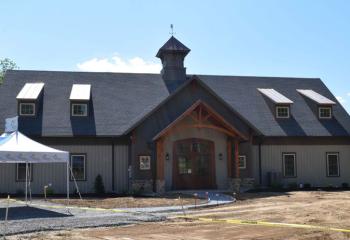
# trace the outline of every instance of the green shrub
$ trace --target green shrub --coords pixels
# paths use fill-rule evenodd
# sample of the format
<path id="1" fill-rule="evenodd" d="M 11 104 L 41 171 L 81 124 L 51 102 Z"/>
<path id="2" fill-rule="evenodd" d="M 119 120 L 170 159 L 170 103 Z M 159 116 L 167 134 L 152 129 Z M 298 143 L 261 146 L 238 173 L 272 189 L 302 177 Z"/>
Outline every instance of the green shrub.
<path id="1" fill-rule="evenodd" d="M 298 188 L 298 184 L 295 182 L 290 182 L 292 183 L 288 183 L 288 188 L 291 189 L 297 189 Z"/>
<path id="2" fill-rule="evenodd" d="M 23 189 L 17 189 L 16 191 L 16 195 L 21 196 L 25 195 L 25 193 Z"/>
<path id="3" fill-rule="evenodd" d="M 274 189 L 282 189 L 283 188 L 283 184 L 279 182 L 275 182 L 271 183 L 271 188 Z"/>
<path id="4" fill-rule="evenodd" d="M 310 189 L 311 188 L 311 184 L 309 183 L 305 183 L 304 186 L 305 189 Z"/>
<path id="5" fill-rule="evenodd" d="M 95 193 L 101 195 L 99 194 L 103 194 L 105 193 L 105 189 L 104 185 L 103 180 L 100 174 L 98 174 L 95 180 L 94 187 Z"/>
<path id="6" fill-rule="evenodd" d="M 52 187 L 48 187 L 46 190 L 46 194 L 47 196 L 51 196 L 54 195 L 54 191 Z"/>
<path id="7" fill-rule="evenodd" d="M 349 188 L 349 184 L 345 182 L 343 183 L 342 184 L 342 188 Z"/>

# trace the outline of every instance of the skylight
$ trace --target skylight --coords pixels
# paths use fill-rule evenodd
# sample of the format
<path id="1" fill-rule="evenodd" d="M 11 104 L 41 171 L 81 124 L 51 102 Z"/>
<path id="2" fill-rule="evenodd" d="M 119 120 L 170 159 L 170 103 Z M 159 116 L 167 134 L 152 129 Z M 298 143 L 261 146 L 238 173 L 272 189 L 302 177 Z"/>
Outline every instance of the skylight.
<path id="1" fill-rule="evenodd" d="M 333 101 L 312 90 L 308 89 L 297 89 L 298 92 L 308 98 L 321 105 L 334 105 L 337 104 Z"/>
<path id="2" fill-rule="evenodd" d="M 88 101 L 90 100 L 91 92 L 91 85 L 89 84 L 73 84 L 70 96 L 70 100 L 75 100 Z"/>
<path id="3" fill-rule="evenodd" d="M 276 104 L 291 104 L 294 102 L 280 93 L 273 89 L 266 89 L 258 88 L 258 92 L 259 91 L 274 102 Z"/>
<path id="4" fill-rule="evenodd" d="M 16 98 L 22 100 L 36 100 L 39 96 L 44 86 L 44 83 L 26 83 L 19 93 Z"/>

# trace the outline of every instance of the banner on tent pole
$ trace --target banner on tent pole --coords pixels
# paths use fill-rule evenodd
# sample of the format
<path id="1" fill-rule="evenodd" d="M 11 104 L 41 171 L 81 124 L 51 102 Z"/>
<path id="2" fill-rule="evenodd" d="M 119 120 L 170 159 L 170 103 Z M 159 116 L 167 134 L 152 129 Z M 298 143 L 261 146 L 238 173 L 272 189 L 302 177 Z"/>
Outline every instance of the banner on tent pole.
<path id="1" fill-rule="evenodd" d="M 13 132 L 17 131 L 18 129 L 18 116 L 15 117 L 11 118 L 9 118 L 5 119 L 5 131 L 6 133 Z"/>

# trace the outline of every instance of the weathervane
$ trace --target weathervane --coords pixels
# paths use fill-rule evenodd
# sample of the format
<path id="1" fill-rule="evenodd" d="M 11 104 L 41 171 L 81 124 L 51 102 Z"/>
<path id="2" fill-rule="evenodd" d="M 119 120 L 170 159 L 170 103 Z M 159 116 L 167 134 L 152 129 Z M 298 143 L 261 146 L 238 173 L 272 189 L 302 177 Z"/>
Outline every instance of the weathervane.
<path id="1" fill-rule="evenodd" d="M 173 24 L 170 24 L 171 32 L 170 33 L 173 37 L 174 33 L 175 35 L 174 28 Z"/>

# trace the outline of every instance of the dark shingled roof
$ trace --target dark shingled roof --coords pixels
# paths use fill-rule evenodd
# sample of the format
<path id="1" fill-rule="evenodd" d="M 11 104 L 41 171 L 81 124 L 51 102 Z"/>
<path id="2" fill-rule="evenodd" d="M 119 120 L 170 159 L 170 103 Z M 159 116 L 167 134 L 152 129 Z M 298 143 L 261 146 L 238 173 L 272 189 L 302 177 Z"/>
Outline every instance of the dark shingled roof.
<path id="1" fill-rule="evenodd" d="M 186 56 L 190 51 L 191 50 L 187 47 L 173 36 L 159 49 L 159 50 L 156 55 L 156 56 L 160 58 L 163 53 L 166 52 L 175 52 L 173 51 L 179 52 L 183 52 Z"/>
<path id="2" fill-rule="evenodd" d="M 258 77 L 226 76 L 219 76 L 197 75 L 201 80 L 243 117 L 260 131 L 265 136 L 350 136 L 350 119 L 349 115 L 320 79 L 316 78 L 300 78 Z M 291 118 L 287 119 L 275 119 L 275 109 L 268 108 L 271 101 L 262 95 L 256 88 L 272 88 L 279 92 L 294 102 L 291 106 Z M 298 89 L 311 89 L 332 100 L 337 103 L 333 108 L 333 119 L 320 120 L 317 113 L 311 111 L 318 106 L 313 102 L 311 102 L 295 90 Z"/>
<path id="3" fill-rule="evenodd" d="M 31 135 L 56 136 L 88 135 L 107 136 L 119 136 L 124 134 L 169 96 L 167 89 L 160 75 L 156 74 L 110 73 L 74 72 L 34 71 L 7 71 L 4 84 L 0 88 L 0 130 L 3 130 L 5 118 L 17 115 L 17 105 L 16 96 L 26 82 L 45 82 L 44 92 L 43 114 L 33 119 L 28 118 L 24 121 L 20 121 L 20 127 L 23 132 Z M 248 77 L 230 76 L 220 76 L 198 75 L 199 80 L 205 85 L 216 95 L 265 136 L 350 136 L 350 117 L 320 79 L 300 78 Z M 70 117 L 70 105 L 69 96 L 73 83 L 92 84 L 92 96 L 93 114 L 87 119 Z M 297 92 L 296 89 L 312 89 L 338 103 L 333 108 L 334 119 L 320 121 L 317 116 L 312 110 L 313 105 Z M 291 118 L 278 120 L 274 116 L 274 112 L 269 106 L 270 102 L 256 88 L 273 88 L 293 101 L 291 108 Z"/>
<path id="4" fill-rule="evenodd" d="M 38 116 L 39 120 L 31 119 L 27 117 L 25 121 L 20 121 L 20 127 L 23 132 L 31 135 L 54 136 L 88 135 L 111 136 L 117 136 L 121 135 L 135 122 L 156 106 L 169 94 L 159 74 L 103 73 L 81 72 L 30 71 L 15 70 L 17 71 L 7 71 L 4 83 L 0 88 L 0 131 L 4 126 L 4 120 L 5 118 L 17 115 L 17 104 L 16 97 L 19 92 L 26 82 L 45 82 L 44 91 L 43 112 L 42 116 Z M 69 98 L 72 86 L 77 83 L 82 84 L 92 84 L 91 88 L 93 112 L 87 119 L 77 117 L 73 118 L 70 117 L 70 102 Z"/>

